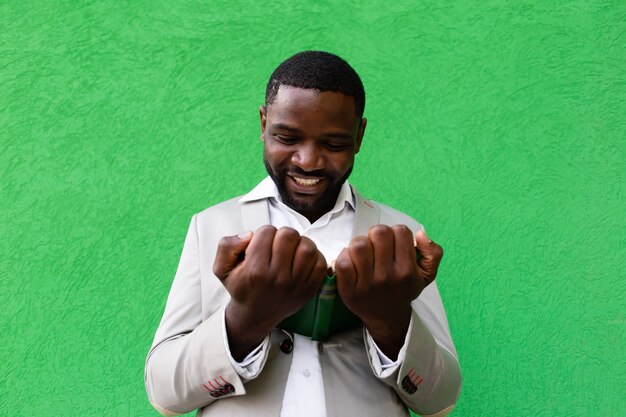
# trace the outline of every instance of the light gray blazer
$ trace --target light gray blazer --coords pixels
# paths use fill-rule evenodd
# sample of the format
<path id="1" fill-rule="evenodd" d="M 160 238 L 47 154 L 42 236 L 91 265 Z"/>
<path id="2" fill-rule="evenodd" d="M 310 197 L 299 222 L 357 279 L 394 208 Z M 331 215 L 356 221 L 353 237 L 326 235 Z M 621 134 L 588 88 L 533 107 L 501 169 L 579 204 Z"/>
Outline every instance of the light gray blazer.
<path id="1" fill-rule="evenodd" d="M 199 409 L 197 416 L 279 416 L 291 361 L 291 354 L 281 351 L 279 346 L 286 336 L 283 331 L 276 329 L 272 331 L 262 370 L 256 379 L 250 380 L 240 377 L 231 364 L 224 345 L 223 311 L 231 297 L 211 271 L 219 239 L 269 224 L 268 201 L 264 199 L 242 203 L 235 198 L 209 208 L 193 216 L 163 316 L 146 360 L 145 383 L 150 403 L 163 415 L 176 415 Z M 409 416 L 406 407 L 421 415 L 446 416 L 456 403 L 461 387 L 460 369 L 444 310 L 435 281 L 412 302 L 413 314 L 407 338 L 405 359 L 398 369 L 383 371 L 374 347 L 365 342 L 364 329 L 357 329 L 333 336 L 318 346 L 324 384 L 327 416 L 366 417 Z M 415 233 L 420 227 L 415 220 L 387 206 L 364 199 L 353 187 L 356 203 L 356 212 L 353 236 L 366 235 L 370 227 L 377 224 L 405 224 Z"/>

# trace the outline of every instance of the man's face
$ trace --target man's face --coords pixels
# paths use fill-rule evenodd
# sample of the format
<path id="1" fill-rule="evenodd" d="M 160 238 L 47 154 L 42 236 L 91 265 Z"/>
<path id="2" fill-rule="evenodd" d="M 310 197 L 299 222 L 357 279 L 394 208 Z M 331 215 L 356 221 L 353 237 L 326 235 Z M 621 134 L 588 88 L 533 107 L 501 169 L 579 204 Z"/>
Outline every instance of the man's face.
<path id="1" fill-rule="evenodd" d="M 264 142 L 264 162 L 268 173 L 275 183 L 284 203 L 305 216 L 312 222 L 331 210 L 334 205 L 341 187 L 350 174 L 354 161 L 354 155 L 359 151 L 366 124 L 366 119 L 361 119 L 355 114 L 353 98 L 338 92 L 320 92 L 316 90 L 285 86 L 281 86 L 272 104 L 260 108 L 262 134 L 261 137 Z"/>

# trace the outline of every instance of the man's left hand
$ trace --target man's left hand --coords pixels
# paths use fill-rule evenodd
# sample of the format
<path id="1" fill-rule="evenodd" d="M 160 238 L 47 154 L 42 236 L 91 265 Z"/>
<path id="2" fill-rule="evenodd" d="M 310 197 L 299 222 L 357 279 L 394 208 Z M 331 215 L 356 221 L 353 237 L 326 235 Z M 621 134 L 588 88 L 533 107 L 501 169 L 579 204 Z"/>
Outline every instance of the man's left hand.
<path id="1" fill-rule="evenodd" d="M 423 229 L 417 232 L 414 239 L 409 228 L 403 225 L 392 226 L 378 225 L 371 227 L 367 237 L 363 236 L 355 237 L 339 255 L 336 262 L 337 283 L 338 291 L 345 305 L 362 320 L 378 346 L 389 358 L 395 359 L 404 342 L 411 315 L 411 301 L 418 297 L 422 290 L 435 279 L 443 253 L 442 248 L 427 237 Z M 416 248 L 420 256 L 416 260 Z"/>

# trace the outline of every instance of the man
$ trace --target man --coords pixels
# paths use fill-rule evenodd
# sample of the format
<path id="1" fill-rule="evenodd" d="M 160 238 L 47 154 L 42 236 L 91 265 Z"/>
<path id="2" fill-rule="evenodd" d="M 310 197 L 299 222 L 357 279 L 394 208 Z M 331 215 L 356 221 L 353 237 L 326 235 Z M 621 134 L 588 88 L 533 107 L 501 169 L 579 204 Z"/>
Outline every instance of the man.
<path id="1" fill-rule="evenodd" d="M 248 194 L 208 208 L 193 217 L 164 314 L 146 362 L 145 382 L 150 401 L 163 415 L 175 415 L 199 409 L 198 416 L 407 416 L 407 407 L 421 415 L 446 416 L 455 405 L 461 386 L 460 370 L 440 297 L 434 281 L 443 252 L 415 220 L 389 207 L 365 199 L 346 182 L 361 146 L 367 122 L 363 116 L 365 96 L 360 78 L 345 60 L 326 52 L 307 51 L 289 58 L 274 71 L 267 85 L 266 105 L 260 107 L 261 139 L 264 143 L 264 161 L 269 176 Z M 277 327 L 316 295 L 333 260 L 336 268 L 336 289 L 346 306 L 362 323 L 321 341 Z"/>

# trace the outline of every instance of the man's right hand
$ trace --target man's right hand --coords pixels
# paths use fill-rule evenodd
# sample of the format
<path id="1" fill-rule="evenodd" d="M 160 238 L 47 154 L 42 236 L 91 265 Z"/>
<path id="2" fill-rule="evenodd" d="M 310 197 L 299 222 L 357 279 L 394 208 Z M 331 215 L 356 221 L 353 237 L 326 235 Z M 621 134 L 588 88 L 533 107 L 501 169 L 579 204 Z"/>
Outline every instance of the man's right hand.
<path id="1" fill-rule="evenodd" d="M 252 234 L 225 237 L 220 240 L 213 267 L 213 271 L 231 295 L 231 300 L 226 309 L 226 325 L 231 353 L 234 359 L 240 361 L 251 351 L 258 346 L 277 323 L 297 311 L 316 294 L 325 276 L 327 265 L 325 258 L 310 239 L 300 236 L 298 232 L 290 228 L 282 228 L 278 230 L 272 226 L 268 225 L 260 228 Z"/>

